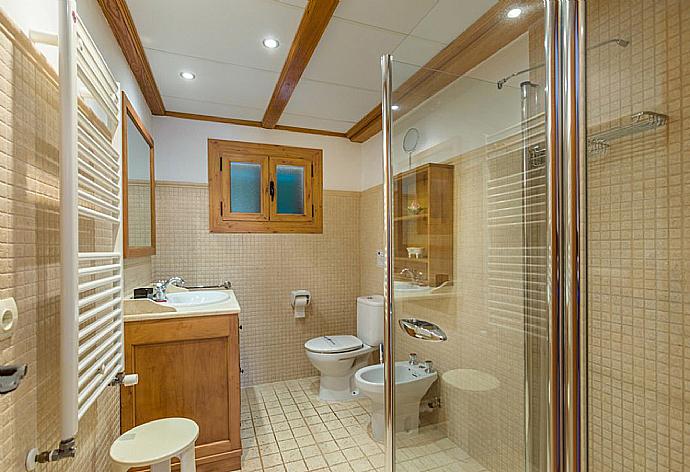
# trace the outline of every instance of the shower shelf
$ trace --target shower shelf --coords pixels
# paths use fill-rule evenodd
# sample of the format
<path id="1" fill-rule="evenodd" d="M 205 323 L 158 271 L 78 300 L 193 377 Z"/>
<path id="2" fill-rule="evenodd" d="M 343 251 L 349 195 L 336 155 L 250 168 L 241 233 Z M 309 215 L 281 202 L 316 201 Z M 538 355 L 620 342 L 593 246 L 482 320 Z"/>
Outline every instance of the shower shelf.
<path id="1" fill-rule="evenodd" d="M 663 114 L 649 111 L 643 111 L 630 116 L 628 123 L 595 133 L 589 136 L 587 141 L 588 145 L 588 152 L 598 154 L 606 152 L 608 149 L 611 141 L 664 126 L 668 123 L 668 116 Z"/>

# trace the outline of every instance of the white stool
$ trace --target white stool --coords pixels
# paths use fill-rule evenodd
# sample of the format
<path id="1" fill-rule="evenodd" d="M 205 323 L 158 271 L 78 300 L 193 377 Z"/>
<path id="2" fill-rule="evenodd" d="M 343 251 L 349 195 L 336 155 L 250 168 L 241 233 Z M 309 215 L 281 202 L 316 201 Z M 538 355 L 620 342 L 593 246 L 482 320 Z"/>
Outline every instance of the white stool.
<path id="1" fill-rule="evenodd" d="M 113 472 L 126 472 L 132 467 L 151 466 L 151 472 L 171 472 L 171 458 L 176 457 L 180 460 L 181 472 L 196 472 L 194 446 L 199 433 L 198 425 L 194 421 L 184 418 L 166 418 L 149 422 L 138 426 L 124 433 L 111 445 L 110 452 Z"/>

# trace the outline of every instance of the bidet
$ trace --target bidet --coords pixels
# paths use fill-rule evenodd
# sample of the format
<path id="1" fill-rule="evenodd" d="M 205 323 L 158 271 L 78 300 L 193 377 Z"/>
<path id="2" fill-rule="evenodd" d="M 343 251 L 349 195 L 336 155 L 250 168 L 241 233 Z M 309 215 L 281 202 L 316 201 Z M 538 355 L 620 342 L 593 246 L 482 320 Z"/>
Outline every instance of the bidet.
<path id="1" fill-rule="evenodd" d="M 428 364 L 412 364 L 407 361 L 398 361 L 395 365 L 396 431 L 414 433 L 418 432 L 420 405 L 421 400 L 438 376 L 437 372 Z M 360 392 L 372 400 L 372 412 L 371 417 L 372 433 L 376 441 L 383 442 L 385 435 L 384 404 L 384 382 L 383 363 L 359 369 L 355 375 L 355 382 Z"/>

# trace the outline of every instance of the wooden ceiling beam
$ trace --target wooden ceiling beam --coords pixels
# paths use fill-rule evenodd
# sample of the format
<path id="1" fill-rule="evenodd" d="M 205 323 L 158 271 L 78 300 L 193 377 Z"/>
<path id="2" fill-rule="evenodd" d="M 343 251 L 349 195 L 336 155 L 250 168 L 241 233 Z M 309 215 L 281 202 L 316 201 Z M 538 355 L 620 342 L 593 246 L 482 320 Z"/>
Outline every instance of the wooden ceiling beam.
<path id="1" fill-rule="evenodd" d="M 270 129 L 275 128 L 316 48 L 339 2 L 338 0 L 309 0 L 292 43 L 287 57 L 267 108 L 261 122 L 262 126 Z"/>
<path id="2" fill-rule="evenodd" d="M 152 114 L 157 115 L 165 115 L 165 109 L 163 101 L 154 78 L 138 33 L 125 0 L 98 0 L 101 9 L 138 83 Z"/>
<path id="3" fill-rule="evenodd" d="M 396 120 L 434 95 L 526 32 L 533 23 L 544 14 L 541 0 L 528 0 L 521 5 L 524 13 L 519 19 L 506 20 L 506 12 L 515 5 L 514 0 L 501 0 L 417 71 L 394 91 L 393 100 L 401 109 L 394 114 Z M 347 131 L 346 135 L 351 141 L 361 143 L 366 141 L 381 130 L 381 105 L 379 104 Z"/>
<path id="4" fill-rule="evenodd" d="M 220 123 L 253 127 L 263 127 L 260 121 L 233 118 L 199 114 L 171 111 L 167 109 L 165 116 L 177 118 Z M 276 125 L 273 129 L 278 130 L 333 137 L 346 138 L 346 133 L 327 130 L 310 128 L 299 127 L 283 125 Z"/>

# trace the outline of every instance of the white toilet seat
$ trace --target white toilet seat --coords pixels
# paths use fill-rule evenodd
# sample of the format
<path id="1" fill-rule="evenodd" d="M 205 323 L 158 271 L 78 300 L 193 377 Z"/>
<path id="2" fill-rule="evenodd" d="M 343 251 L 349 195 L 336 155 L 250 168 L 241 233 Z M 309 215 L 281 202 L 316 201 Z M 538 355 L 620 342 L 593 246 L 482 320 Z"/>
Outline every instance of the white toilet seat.
<path id="1" fill-rule="evenodd" d="M 376 348 L 363 344 L 360 348 L 353 350 L 343 352 L 325 353 L 314 352 L 307 349 L 307 356 L 312 359 L 319 360 L 327 360 L 336 361 L 350 359 L 354 358 L 373 352 Z"/>
<path id="2" fill-rule="evenodd" d="M 326 354 L 336 354 L 349 352 L 358 350 L 364 346 L 364 344 L 360 339 L 355 336 L 349 335 L 335 335 L 333 336 L 322 336 L 308 340 L 304 345 L 306 350 L 313 353 Z"/>

